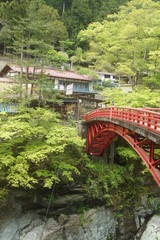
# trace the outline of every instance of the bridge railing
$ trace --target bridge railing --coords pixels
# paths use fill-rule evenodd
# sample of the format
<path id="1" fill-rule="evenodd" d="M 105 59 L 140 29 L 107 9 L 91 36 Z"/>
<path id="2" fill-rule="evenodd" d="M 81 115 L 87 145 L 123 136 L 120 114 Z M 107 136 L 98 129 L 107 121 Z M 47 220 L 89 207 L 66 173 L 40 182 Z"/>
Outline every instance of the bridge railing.
<path id="1" fill-rule="evenodd" d="M 145 109 L 151 111 L 160 112 L 160 108 L 150 108 L 146 107 Z"/>
<path id="2" fill-rule="evenodd" d="M 96 118 L 101 118 L 116 119 L 118 120 L 127 122 L 135 125 L 140 126 L 147 129 L 155 132 L 160 133 L 160 112 L 155 109 L 148 109 L 132 108 L 122 107 L 110 106 L 112 107 L 103 108 L 92 111 L 87 114 L 82 116 L 82 119 L 86 121 L 88 121 L 92 119 L 96 120 Z"/>

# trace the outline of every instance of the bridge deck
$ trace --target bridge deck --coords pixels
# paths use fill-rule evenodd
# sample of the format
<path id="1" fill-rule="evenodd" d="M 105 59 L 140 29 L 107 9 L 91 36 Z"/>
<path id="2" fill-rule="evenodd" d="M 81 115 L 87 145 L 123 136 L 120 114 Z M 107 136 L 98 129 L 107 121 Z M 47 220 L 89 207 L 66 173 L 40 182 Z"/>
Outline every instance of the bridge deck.
<path id="1" fill-rule="evenodd" d="M 133 148 L 137 152 L 141 158 L 143 160 L 160 188 L 160 109 L 140 109 L 121 107 L 116 107 L 112 106 L 107 108 L 99 109 L 93 111 L 83 116 L 82 119 L 86 122 L 87 126 L 87 154 L 92 155 L 99 156 L 103 155 L 105 150 L 113 140 L 119 135 L 125 139 Z"/>
<path id="2" fill-rule="evenodd" d="M 159 143 L 160 143 L 160 109 L 155 109 L 154 107 L 153 111 L 151 108 L 147 109 L 130 108 L 122 107 L 109 107 L 107 108 L 97 109 L 83 116 L 83 120 L 87 122 L 94 121 L 104 121 L 111 122 L 118 125 L 123 126 L 131 130 L 141 134 L 141 135 L 146 137 L 154 142 Z"/>

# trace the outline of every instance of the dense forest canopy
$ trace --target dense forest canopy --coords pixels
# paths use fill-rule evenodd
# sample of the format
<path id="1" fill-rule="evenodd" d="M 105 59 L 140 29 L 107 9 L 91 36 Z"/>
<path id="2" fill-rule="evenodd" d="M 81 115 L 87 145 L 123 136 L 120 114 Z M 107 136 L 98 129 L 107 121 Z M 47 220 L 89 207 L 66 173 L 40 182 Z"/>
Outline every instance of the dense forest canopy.
<path id="1" fill-rule="evenodd" d="M 45 4 L 45 1 L 42 0 L 38 1 L 20 1 L 20 4 L 18 1 L 14 1 L 2 3 L 0 5 L 1 26 L 0 37 L 1 47 L 3 47 L 3 52 L 5 56 L 6 53 L 17 54 L 21 54 L 22 59 L 24 55 L 28 59 L 34 56 L 41 57 L 47 55 L 50 50 L 53 50 L 57 47 L 59 47 L 59 42 L 67 38 L 68 35 L 65 27 L 62 21 L 61 21 L 57 10 Z"/>
<path id="2" fill-rule="evenodd" d="M 159 80 L 160 64 L 160 32 L 159 28 L 160 16 L 160 1 L 144 0 L 134 0 L 130 1 L 124 0 L 79 0 L 62 0 L 58 1 L 52 0 L 29 0 L 25 1 L 19 0 L 12 0 L 10 1 L 0 1 L 0 50 L 4 55 L 9 54 L 20 57 L 27 60 L 40 59 L 53 65 L 54 67 L 64 65 L 69 68 L 71 62 L 77 67 L 88 67 L 93 70 L 113 72 L 120 76 L 126 75 L 129 78 L 133 85 L 138 84 L 144 84 L 153 88 L 159 88 L 160 84 Z"/>
<path id="3" fill-rule="evenodd" d="M 88 48 L 84 49 L 83 60 L 87 62 L 92 67 L 98 70 L 104 71 L 104 70 L 117 73 L 118 76 L 125 75 L 130 77 L 134 84 L 141 83 L 142 79 L 149 85 L 151 80 L 157 87 L 160 83 L 159 81 L 160 67 L 159 61 L 160 57 L 160 30 L 159 26 L 160 20 L 160 4 L 149 0 L 135 0 L 130 2 L 125 6 L 121 7 L 119 13 L 107 17 L 109 18 L 101 23 L 97 22 L 90 24 L 86 30 L 80 32 L 78 37 L 81 42 L 85 42 Z"/>
<path id="4" fill-rule="evenodd" d="M 5 45 L 5 47 L 11 44 L 15 34 L 14 31 L 14 27 L 19 24 L 22 20 L 27 18 L 28 22 L 34 22 L 36 27 L 37 23 L 42 26 L 44 36 L 51 40 L 58 45 L 58 41 L 66 39 L 67 35 L 66 29 L 67 29 L 70 40 L 76 40 L 77 35 L 81 29 L 85 29 L 89 23 L 96 21 L 101 21 L 105 19 L 109 13 L 113 13 L 118 11 L 119 6 L 127 2 L 126 0 L 121 1 L 117 0 L 112 1 L 100 0 L 85 0 L 81 1 L 77 0 L 76 1 L 72 0 L 62 0 L 58 1 L 52 0 L 43 0 L 37 1 L 29 0 L 25 1 L 17 0 L 11 0 L 9 1 L 0 1 L 0 11 L 1 23 L 0 42 Z M 32 29 L 32 32 L 36 30 L 37 29 Z M 47 20 L 48 24 L 46 25 Z"/>
<path id="5" fill-rule="evenodd" d="M 65 22 L 69 35 L 71 38 L 75 39 L 78 33 L 81 29 L 85 29 L 89 23 L 96 21 L 100 21 L 104 20 L 107 16 L 109 14 L 117 12 L 119 8 L 119 6 L 124 4 L 128 1 L 126 0 L 62 0 L 58 1 L 54 0 L 46 0 L 46 3 L 51 5 L 52 6 L 57 9 L 62 18 Z"/>

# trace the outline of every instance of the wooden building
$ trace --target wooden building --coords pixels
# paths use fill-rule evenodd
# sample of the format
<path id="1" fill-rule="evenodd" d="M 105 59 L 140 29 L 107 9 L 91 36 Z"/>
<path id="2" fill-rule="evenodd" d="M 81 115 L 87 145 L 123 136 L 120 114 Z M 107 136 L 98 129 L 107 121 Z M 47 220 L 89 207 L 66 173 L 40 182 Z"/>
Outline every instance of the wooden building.
<path id="1" fill-rule="evenodd" d="M 79 74 L 73 71 L 63 71 L 51 68 L 43 68 L 43 73 L 47 78 L 49 80 L 53 83 L 53 86 L 55 89 L 65 91 L 68 84 L 73 84 L 73 92 L 78 93 L 85 95 L 94 96 L 93 89 L 93 83 L 91 79 L 85 76 Z M 0 77 L 14 78 L 18 78 L 22 72 L 24 78 L 27 78 L 31 80 L 35 79 L 42 73 L 42 69 L 41 68 L 27 67 L 23 67 L 23 69 L 20 68 L 22 67 L 16 66 L 10 66 L 6 64 L 2 69 L 0 72 Z"/>
<path id="2" fill-rule="evenodd" d="M 11 88 L 17 84 L 17 80 L 23 75 L 23 80 L 22 87 L 25 91 L 26 87 L 25 86 L 25 79 L 27 79 L 27 92 L 28 96 L 32 95 L 36 100 L 37 96 L 34 90 L 36 81 L 42 73 L 50 84 L 49 87 L 60 91 L 64 93 L 64 99 L 63 97 L 64 106 L 74 104 L 75 106 L 75 111 L 80 111 L 77 110 L 78 106 L 84 102 L 90 102 L 96 106 L 97 106 L 98 102 L 102 102 L 95 98 L 95 93 L 93 90 L 93 81 L 89 78 L 73 71 L 64 71 L 51 68 L 44 67 L 43 69 L 35 67 L 25 67 L 21 68 L 20 66 L 10 65 L 6 64 L 0 71 L 0 89 Z M 67 87 L 72 85 L 72 92 L 69 97 L 65 95 Z M 77 112 L 76 115 L 80 115 Z M 10 96 L 13 98 L 15 96 Z"/>

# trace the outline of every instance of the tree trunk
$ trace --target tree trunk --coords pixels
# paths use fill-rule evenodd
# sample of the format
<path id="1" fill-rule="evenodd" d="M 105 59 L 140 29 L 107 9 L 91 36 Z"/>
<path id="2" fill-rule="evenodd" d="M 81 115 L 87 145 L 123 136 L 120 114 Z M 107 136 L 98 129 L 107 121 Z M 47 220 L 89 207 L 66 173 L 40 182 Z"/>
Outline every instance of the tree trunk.
<path id="1" fill-rule="evenodd" d="M 65 1 L 63 1 L 63 15 L 65 12 Z"/>
<path id="2" fill-rule="evenodd" d="M 23 61 L 24 57 L 23 48 L 22 46 L 21 53 L 21 64 L 20 77 L 20 99 L 22 99 L 23 85 Z"/>
<path id="3" fill-rule="evenodd" d="M 146 45 L 144 54 L 143 59 L 143 63 L 146 59 L 147 51 L 147 47 Z"/>
<path id="4" fill-rule="evenodd" d="M 31 85 L 31 97 L 33 95 L 33 91 L 35 82 L 35 67 L 34 65 L 33 72 L 33 81 Z"/>
<path id="5" fill-rule="evenodd" d="M 27 65 L 26 72 L 26 93 L 25 96 L 27 100 L 28 97 L 28 79 L 29 67 Z"/>
<path id="6" fill-rule="evenodd" d="M 6 44 L 4 44 L 3 55 L 6 56 Z"/>

